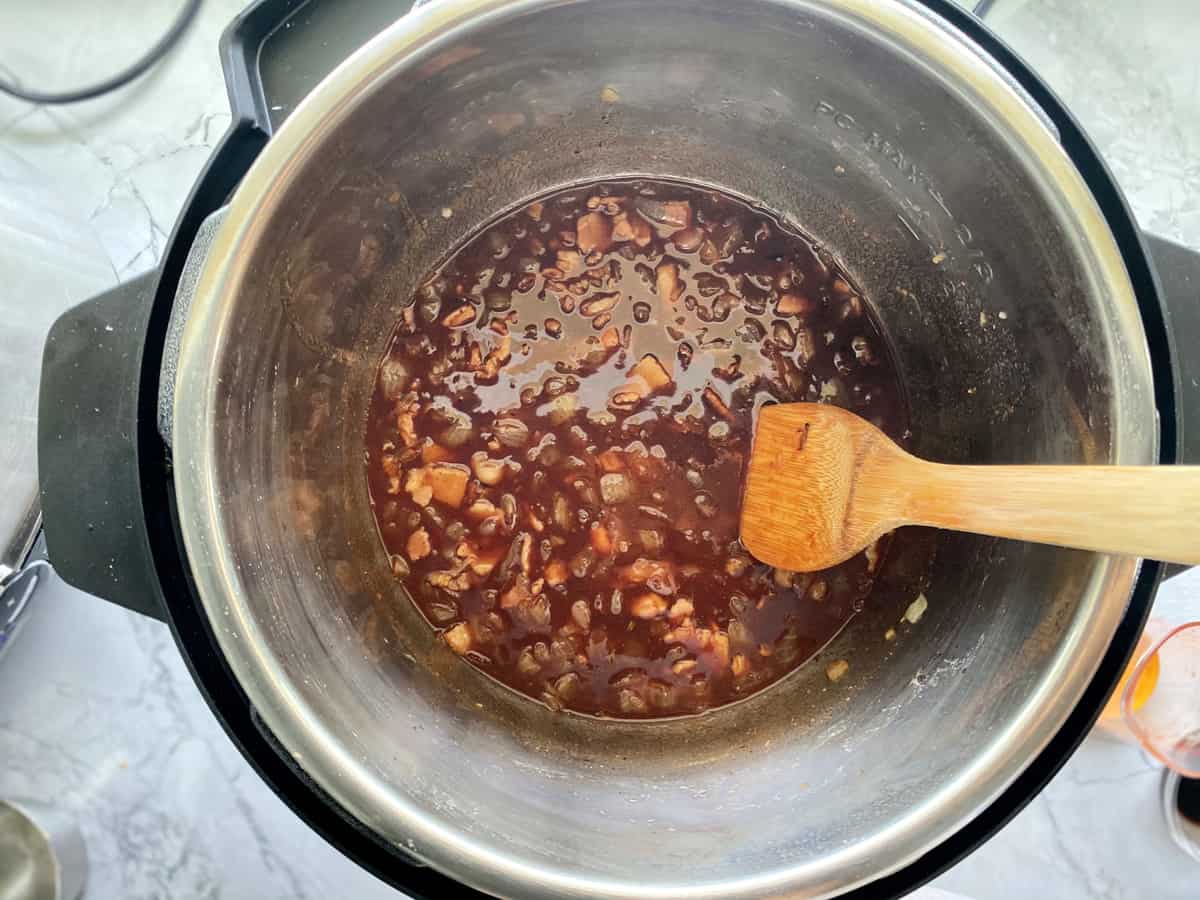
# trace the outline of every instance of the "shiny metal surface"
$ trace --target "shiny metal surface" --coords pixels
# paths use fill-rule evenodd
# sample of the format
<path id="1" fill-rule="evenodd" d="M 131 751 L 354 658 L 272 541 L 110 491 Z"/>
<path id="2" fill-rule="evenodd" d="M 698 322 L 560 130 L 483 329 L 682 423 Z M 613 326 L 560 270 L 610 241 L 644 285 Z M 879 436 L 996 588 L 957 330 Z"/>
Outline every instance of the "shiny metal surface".
<path id="1" fill-rule="evenodd" d="M 41 559 L 27 564 L 19 570 L 10 570 L 0 565 L 0 660 L 4 656 L 7 649 L 27 620 L 30 612 L 32 599 L 39 585 L 52 570 L 47 560 Z"/>
<path id="2" fill-rule="evenodd" d="M 40 509 L 36 495 L 36 475 L 28 470 L 11 476 L 15 488 L 8 494 L 10 506 L 5 515 L 6 536 L 0 543 L 0 580 L 14 572 L 24 559 L 37 535 L 40 521 Z M 15 442 L 10 452 L 17 454 Z M 32 478 L 33 491 L 28 490 Z"/>
<path id="3" fill-rule="evenodd" d="M 1072 710 L 1121 616 L 1137 561 L 942 534 L 925 618 L 891 643 L 882 638 L 905 604 L 868 606 L 826 651 L 850 661 L 850 675 L 830 687 L 818 662 L 746 701 L 694 720 L 624 723 L 550 714 L 481 677 L 435 641 L 391 579 L 371 520 L 361 466 L 366 396 L 391 325 L 422 273 L 468 232 L 529 194 L 602 175 L 661 174 L 721 185 L 790 216 L 843 260 L 868 292 L 889 332 L 912 399 L 914 452 L 937 460 L 971 462 L 1151 462 L 1156 438 L 1149 360 L 1130 286 L 1110 233 L 1088 192 L 1038 113 L 956 32 L 898 0 L 755 0 L 732 7 L 718 0 L 442 0 L 398 23 L 346 62 L 292 113 L 239 188 L 201 272 L 180 347 L 172 424 L 180 521 L 197 585 L 225 655 L 269 727 L 309 774 L 359 820 L 402 850 L 471 884 L 500 895 L 606 897 L 829 896 L 903 866 L 961 825 L 1013 780 Z M 383 250 L 363 255 L 367 235 Z"/>
<path id="4" fill-rule="evenodd" d="M 85 847 L 78 829 L 68 818 L 53 810 L 34 805 L 0 800 L 0 900 L 76 900 L 82 892 L 87 870 Z"/>

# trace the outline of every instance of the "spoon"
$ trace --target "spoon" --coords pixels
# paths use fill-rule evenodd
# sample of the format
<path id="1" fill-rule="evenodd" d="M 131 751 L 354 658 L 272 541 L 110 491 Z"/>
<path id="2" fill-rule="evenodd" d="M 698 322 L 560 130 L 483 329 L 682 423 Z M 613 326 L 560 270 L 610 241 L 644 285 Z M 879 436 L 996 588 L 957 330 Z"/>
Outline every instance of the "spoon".
<path id="1" fill-rule="evenodd" d="M 1200 564 L 1200 466 L 948 465 L 924 461 L 904 451 L 878 429 L 851 412 L 827 404 L 793 403 L 768 406 L 760 410 L 742 506 L 740 539 L 749 551 L 762 562 L 793 571 L 817 571 L 845 561 L 897 526 L 913 524 L 1188 564 Z"/>

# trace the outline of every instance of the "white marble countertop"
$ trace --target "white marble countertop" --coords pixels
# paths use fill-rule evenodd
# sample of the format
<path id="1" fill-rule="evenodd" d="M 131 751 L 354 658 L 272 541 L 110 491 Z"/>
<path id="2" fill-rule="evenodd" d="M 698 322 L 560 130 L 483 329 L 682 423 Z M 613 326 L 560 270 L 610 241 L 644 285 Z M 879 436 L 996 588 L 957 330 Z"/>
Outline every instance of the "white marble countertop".
<path id="1" fill-rule="evenodd" d="M 398 896 L 322 842 L 264 786 L 230 743 L 200 697 L 165 627 L 59 585 L 40 595 L 31 620 L 0 668 L 0 796 L 49 802 L 76 816 L 91 855 L 87 900 L 158 898 L 386 898 Z M 135 86 L 117 95 L 68 108 L 35 108 L 0 97 L 0 159 L 33 168 L 60 212 L 94 238 L 92 268 L 123 280 L 155 264 L 187 191 L 229 119 L 216 49 L 219 32 L 242 5 L 242 0 L 207 0 L 198 21 L 168 60 Z M 1200 249 L 1200 23 L 1193 0 L 997 0 L 990 21 L 1058 90 L 1099 143 L 1145 227 Z M 1195 898 L 1200 870 L 1169 842 L 1158 808 L 1159 770 L 1136 749 L 1096 736 L 1086 742 L 1049 787 L 990 842 L 935 882 L 936 887 L 983 900 L 1027 896 L 1054 898 Z M 37 74 L 41 86 L 70 86 L 106 74 L 161 33 L 176 5 L 140 0 L 59 0 L 36 7 L 0 4 L 0 66 L 9 71 Z M 1194 571 L 1166 586 L 1156 608 L 1161 615 L 1200 617 L 1200 573 Z"/>

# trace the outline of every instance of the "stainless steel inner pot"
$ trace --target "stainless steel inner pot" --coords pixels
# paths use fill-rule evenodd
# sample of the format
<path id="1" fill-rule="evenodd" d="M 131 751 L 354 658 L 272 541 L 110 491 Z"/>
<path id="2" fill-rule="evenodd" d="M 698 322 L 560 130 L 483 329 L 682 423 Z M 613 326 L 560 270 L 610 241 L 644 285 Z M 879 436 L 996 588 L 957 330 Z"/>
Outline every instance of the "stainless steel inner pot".
<path id="1" fill-rule="evenodd" d="M 554 714 L 493 684 L 441 646 L 390 577 L 367 502 L 362 428 L 373 374 L 393 324 L 421 275 L 479 225 L 531 195 L 584 179 L 644 173 L 707 182 L 760 201 L 797 223 L 842 259 L 869 295 L 891 337 L 912 403 L 915 452 L 952 462 L 1151 463 L 1156 437 L 1149 359 L 1129 280 L 1101 212 L 1041 116 L 962 35 L 901 0 L 439 0 L 393 26 L 333 73 L 291 116 L 246 176 L 212 244 L 183 333 L 175 382 L 173 441 L 179 515 L 198 590 L 230 665 L 273 734 L 321 787 L 381 838 L 465 882 L 500 895 L 604 897 L 831 895 L 899 868 L 963 824 L 1019 774 L 1074 707 L 1120 620 L 1137 561 L 953 534 L 941 535 L 924 619 L 885 642 L 911 596 L 870 604 L 825 652 L 851 662 L 844 680 L 830 685 L 819 660 L 745 702 L 697 718 L 634 724 Z M 889 558 L 887 578 L 903 579 L 906 558 Z"/>

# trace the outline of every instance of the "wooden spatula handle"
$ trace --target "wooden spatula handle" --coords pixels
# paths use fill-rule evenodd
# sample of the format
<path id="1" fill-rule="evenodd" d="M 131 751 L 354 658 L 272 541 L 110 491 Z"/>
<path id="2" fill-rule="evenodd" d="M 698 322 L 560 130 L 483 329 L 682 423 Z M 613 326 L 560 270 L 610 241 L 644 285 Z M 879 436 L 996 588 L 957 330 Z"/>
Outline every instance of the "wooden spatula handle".
<path id="1" fill-rule="evenodd" d="M 1139 556 L 1184 564 L 1200 564 L 1200 466 L 951 466 L 910 459 L 924 468 L 905 504 L 906 518 L 915 523 L 1017 539 Z"/>

